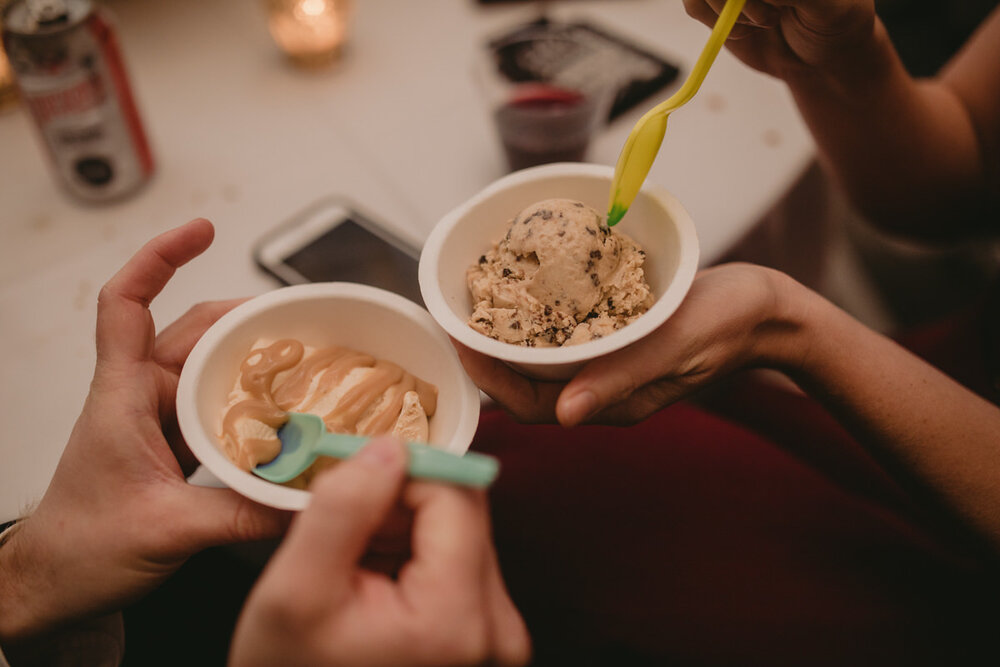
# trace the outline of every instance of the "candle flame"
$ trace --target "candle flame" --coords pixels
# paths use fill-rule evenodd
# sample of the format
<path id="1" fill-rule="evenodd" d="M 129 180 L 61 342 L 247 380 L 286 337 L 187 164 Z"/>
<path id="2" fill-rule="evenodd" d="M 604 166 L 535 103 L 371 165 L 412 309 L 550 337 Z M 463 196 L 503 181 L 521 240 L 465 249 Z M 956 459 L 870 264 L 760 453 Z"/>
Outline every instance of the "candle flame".
<path id="1" fill-rule="evenodd" d="M 349 15 L 352 4 L 350 0 L 268 0 L 270 30 L 277 44 L 296 61 L 308 65 L 328 62 L 336 56 L 346 37 Z"/>
<path id="2" fill-rule="evenodd" d="M 314 17 L 323 14 L 327 9 L 327 4 L 325 0 L 302 0 L 299 6 L 303 14 Z"/>

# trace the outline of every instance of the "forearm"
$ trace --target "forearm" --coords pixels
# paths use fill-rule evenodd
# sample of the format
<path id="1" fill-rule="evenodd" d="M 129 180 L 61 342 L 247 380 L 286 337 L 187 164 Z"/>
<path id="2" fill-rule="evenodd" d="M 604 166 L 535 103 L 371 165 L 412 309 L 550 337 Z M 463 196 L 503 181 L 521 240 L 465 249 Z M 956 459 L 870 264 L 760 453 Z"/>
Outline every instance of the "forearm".
<path id="1" fill-rule="evenodd" d="M 816 141 L 823 161 L 858 209 L 883 228 L 921 238 L 947 240 L 975 234 L 993 204 L 977 130 L 961 98 L 950 87 L 937 80 L 916 80 L 909 76 L 897 54 L 882 23 L 876 19 L 871 35 L 845 51 L 839 60 L 822 68 L 795 68 L 783 75 L 803 116 Z"/>
<path id="2" fill-rule="evenodd" d="M 784 369 L 811 395 L 823 403 L 851 431 L 866 448 L 890 469 L 916 482 L 982 534 L 1000 551 L 1000 410 L 885 337 L 875 333 L 828 302 L 795 284 L 788 289 L 798 291 L 786 319 L 794 323 L 766 353 L 768 364 Z"/>

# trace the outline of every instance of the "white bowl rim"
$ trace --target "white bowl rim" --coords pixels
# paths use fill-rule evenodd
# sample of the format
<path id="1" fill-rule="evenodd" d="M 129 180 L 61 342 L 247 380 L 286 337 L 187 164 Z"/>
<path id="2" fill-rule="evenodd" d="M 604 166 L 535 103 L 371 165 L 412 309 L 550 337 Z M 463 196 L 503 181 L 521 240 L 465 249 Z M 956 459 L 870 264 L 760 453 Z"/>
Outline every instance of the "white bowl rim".
<path id="1" fill-rule="evenodd" d="M 469 210 L 501 191 L 549 176 L 592 176 L 605 177 L 611 182 L 614 170 L 611 166 L 585 163 L 553 163 L 520 170 L 500 178 L 445 215 L 431 231 L 421 253 L 418 276 L 422 295 L 427 309 L 447 333 L 464 345 L 488 356 L 512 363 L 551 366 L 575 363 L 599 357 L 622 348 L 642 338 L 664 323 L 677 308 L 686 295 L 698 270 L 699 244 L 693 221 L 680 202 L 666 188 L 644 183 L 639 195 L 656 198 L 670 214 L 676 226 L 680 243 L 678 267 L 674 278 L 667 290 L 645 314 L 627 326 L 599 339 L 571 346 L 534 348 L 507 343 L 490 338 L 472 329 L 465 320 L 457 317 L 444 298 L 435 275 L 444 243 L 451 231 Z"/>
<path id="2" fill-rule="evenodd" d="M 401 295 L 368 285 L 344 282 L 326 282 L 281 287 L 254 297 L 232 309 L 213 324 L 197 342 L 184 363 L 176 392 L 176 405 L 178 424 L 185 441 L 195 458 L 213 475 L 228 487 L 258 502 L 281 509 L 300 510 L 307 506 L 312 494 L 308 491 L 274 484 L 239 468 L 226 457 L 212 436 L 206 433 L 202 427 L 197 403 L 196 380 L 201 370 L 221 340 L 247 319 L 274 306 L 309 300 L 319 297 L 338 297 L 374 303 L 401 314 L 422 327 L 453 353 L 460 385 L 460 398 L 464 404 L 459 411 L 461 420 L 451 441 L 471 442 L 478 427 L 480 400 L 479 390 L 463 370 L 449 339 L 426 310 Z"/>

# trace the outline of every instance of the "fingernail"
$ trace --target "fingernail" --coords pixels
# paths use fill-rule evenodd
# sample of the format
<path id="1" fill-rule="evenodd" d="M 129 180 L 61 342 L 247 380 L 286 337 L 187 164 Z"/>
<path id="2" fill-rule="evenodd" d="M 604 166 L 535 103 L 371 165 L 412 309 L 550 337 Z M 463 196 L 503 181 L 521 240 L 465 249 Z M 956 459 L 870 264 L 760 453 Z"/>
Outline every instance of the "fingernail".
<path id="1" fill-rule="evenodd" d="M 393 437 L 380 436 L 372 439 L 362 447 L 355 458 L 367 465 L 380 468 L 397 466 L 402 454 L 400 441 Z"/>
<path id="2" fill-rule="evenodd" d="M 597 409 L 597 399 L 593 392 L 586 390 L 582 390 L 561 400 L 560 404 L 563 422 L 576 423 L 581 422 L 592 414 Z"/>

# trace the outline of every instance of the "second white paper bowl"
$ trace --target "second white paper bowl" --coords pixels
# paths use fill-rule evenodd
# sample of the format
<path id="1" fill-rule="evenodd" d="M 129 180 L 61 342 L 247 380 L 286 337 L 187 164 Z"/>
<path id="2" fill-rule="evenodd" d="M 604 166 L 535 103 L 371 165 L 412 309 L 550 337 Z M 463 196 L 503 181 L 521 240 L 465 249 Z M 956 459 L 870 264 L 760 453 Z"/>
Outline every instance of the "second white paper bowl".
<path id="1" fill-rule="evenodd" d="M 471 349 L 501 360 L 525 375 L 544 380 L 568 380 L 588 361 L 627 346 L 655 330 L 677 309 L 690 287 L 698 267 L 699 245 L 693 222 L 679 201 L 665 189 L 645 184 L 622 222 L 614 228 L 632 237 L 646 252 L 645 273 L 656 300 L 652 308 L 632 323 L 603 338 L 576 345 L 559 347 L 526 347 L 494 340 L 467 326 L 473 307 L 465 272 L 504 235 L 511 219 L 526 206 L 550 198 L 576 199 L 600 211 L 605 211 L 614 170 L 609 166 L 578 163 L 559 163 L 524 169 L 501 178 L 443 217 L 430 233 L 421 254 L 419 270 L 420 289 L 428 310 L 448 334 Z"/>
<path id="2" fill-rule="evenodd" d="M 183 367 L 177 391 L 177 415 L 183 437 L 197 460 L 223 484 L 258 502 L 283 509 L 303 509 L 308 503 L 310 492 L 274 484 L 237 467 L 222 452 L 219 440 L 222 413 L 238 374 L 241 362 L 257 339 L 296 338 L 311 346 L 338 345 L 362 351 L 379 359 L 391 361 L 438 388 L 437 410 L 429 422 L 429 441 L 438 447 L 460 455 L 468 449 L 477 428 L 480 406 L 479 391 L 465 373 L 450 341 L 426 311 L 403 297 L 381 289 L 353 283 L 315 283 L 277 289 L 247 301 L 220 318 L 198 341 Z"/>

